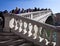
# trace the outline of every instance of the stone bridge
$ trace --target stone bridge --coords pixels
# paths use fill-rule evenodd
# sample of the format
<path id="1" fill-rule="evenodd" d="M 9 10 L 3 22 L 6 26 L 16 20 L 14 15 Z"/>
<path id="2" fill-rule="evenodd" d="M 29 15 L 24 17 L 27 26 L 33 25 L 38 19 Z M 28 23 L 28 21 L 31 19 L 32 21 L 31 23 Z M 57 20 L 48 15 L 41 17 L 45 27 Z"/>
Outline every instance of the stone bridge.
<path id="1" fill-rule="evenodd" d="M 52 11 L 48 10 L 44 10 L 46 11 L 41 11 L 31 12 L 20 14 L 16 14 L 19 16 L 20 16 L 30 19 L 40 22 L 45 23 L 48 17 L 53 16 L 52 13 Z"/>
<path id="2" fill-rule="evenodd" d="M 10 13 L 4 14 L 4 21 L 5 21 L 3 30 L 12 32 L 19 36 L 20 37 L 21 37 L 31 42 L 32 42 L 37 45 L 42 46 L 59 46 L 60 45 L 59 42 L 60 44 L 60 39 L 58 38 L 60 38 L 59 34 L 60 34 L 59 32 L 60 28 L 59 30 L 60 27 L 59 26 L 55 26 L 45 23 L 48 17 L 51 16 L 52 16 L 52 12 L 48 10 L 46 11 L 42 11 L 32 12 L 20 14 L 15 15 L 17 14 L 8 14 Z M 56 32 L 56 41 L 54 41 L 54 34 L 53 36 L 54 32 Z"/>

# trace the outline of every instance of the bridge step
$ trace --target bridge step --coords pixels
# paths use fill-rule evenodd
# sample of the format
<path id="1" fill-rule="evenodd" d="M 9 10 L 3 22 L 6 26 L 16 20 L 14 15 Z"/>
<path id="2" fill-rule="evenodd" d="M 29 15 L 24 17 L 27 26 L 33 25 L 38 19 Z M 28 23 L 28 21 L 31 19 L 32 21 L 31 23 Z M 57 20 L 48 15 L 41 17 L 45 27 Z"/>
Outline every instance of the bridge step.
<path id="1" fill-rule="evenodd" d="M 31 43 L 25 43 L 20 45 L 18 46 L 35 46 Z"/>
<path id="2" fill-rule="evenodd" d="M 24 43 L 26 41 L 23 39 L 20 39 L 16 40 L 11 40 L 3 44 L 10 45 L 16 45 Z"/>
<path id="3" fill-rule="evenodd" d="M 15 34 L 10 32 L 0 32 L 0 36 L 13 36 L 11 35 L 15 36 Z"/>
<path id="4" fill-rule="evenodd" d="M 26 40 L 22 38 L 21 38 L 13 33 L 9 32 L 0 32 L 0 46 L 35 46 L 33 43 Z"/>
<path id="5" fill-rule="evenodd" d="M 16 36 L 0 36 L 0 41 L 3 40 L 15 39 L 18 39 L 20 37 Z"/>

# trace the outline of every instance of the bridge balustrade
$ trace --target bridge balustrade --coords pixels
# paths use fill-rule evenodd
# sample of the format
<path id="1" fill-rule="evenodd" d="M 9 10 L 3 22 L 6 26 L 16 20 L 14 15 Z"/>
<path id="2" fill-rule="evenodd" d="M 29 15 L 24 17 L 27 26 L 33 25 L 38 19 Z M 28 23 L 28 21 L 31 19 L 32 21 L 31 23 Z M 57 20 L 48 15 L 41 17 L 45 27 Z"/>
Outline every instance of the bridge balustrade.
<path id="1" fill-rule="evenodd" d="M 32 42 L 35 44 L 43 46 L 49 45 L 47 46 L 59 46 L 60 44 L 60 35 L 59 37 L 60 33 L 59 31 L 60 31 L 59 27 L 60 29 L 60 27 L 56 26 L 54 26 L 47 24 L 35 21 L 34 21 L 30 19 L 19 16 L 12 14 L 6 14 L 4 15 L 5 21 L 4 31 L 5 30 L 7 30 L 12 32 L 23 38 Z M 53 36 L 54 32 L 56 32 L 56 40 L 54 42 L 54 34 Z"/>
<path id="2" fill-rule="evenodd" d="M 41 11 L 31 12 L 20 14 L 17 15 L 20 16 L 30 19 L 40 22 L 45 23 L 48 17 L 52 15 L 52 12 L 49 10 L 45 10 L 47 11 Z"/>
<path id="3" fill-rule="evenodd" d="M 52 11 L 48 10 L 45 10 L 47 11 L 41 11 L 31 12 L 20 14 L 16 14 L 18 15 L 26 18 L 33 19 L 40 16 Z"/>

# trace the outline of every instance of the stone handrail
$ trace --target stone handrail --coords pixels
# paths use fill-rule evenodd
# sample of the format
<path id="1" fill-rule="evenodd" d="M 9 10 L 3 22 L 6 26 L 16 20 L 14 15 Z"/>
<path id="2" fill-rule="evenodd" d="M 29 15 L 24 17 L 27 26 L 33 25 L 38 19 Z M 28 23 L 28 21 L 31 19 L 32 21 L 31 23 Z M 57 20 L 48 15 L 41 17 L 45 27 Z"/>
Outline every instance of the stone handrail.
<path id="1" fill-rule="evenodd" d="M 12 14 L 6 14 L 4 15 L 5 21 L 4 31 L 5 30 L 7 30 L 13 32 L 23 38 L 25 38 L 25 39 L 30 41 L 38 45 L 43 45 L 41 46 L 50 45 L 52 46 L 53 43 L 53 46 L 56 46 L 54 45 L 59 46 L 60 44 L 59 45 L 60 41 L 59 37 L 60 39 L 59 33 L 60 35 L 59 30 L 60 27 L 53 26 L 48 24 L 45 24 L 40 22 L 34 21 L 30 19 L 19 16 Z M 57 34 L 56 41 L 53 40 L 54 38 L 53 32 L 54 33 L 55 31 Z M 47 33 L 48 32 L 50 33 Z"/>

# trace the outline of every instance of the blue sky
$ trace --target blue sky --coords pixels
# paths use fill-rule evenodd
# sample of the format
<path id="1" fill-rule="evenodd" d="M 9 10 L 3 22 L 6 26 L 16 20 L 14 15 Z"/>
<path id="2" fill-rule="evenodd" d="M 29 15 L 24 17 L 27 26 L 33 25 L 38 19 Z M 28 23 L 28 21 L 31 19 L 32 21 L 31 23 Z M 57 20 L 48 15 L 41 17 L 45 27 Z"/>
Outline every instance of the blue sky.
<path id="1" fill-rule="evenodd" d="M 39 8 L 37 7 L 42 8 L 51 8 L 53 12 L 53 13 L 60 12 L 60 0 L 0 0 L 0 11 L 8 10 L 9 11 L 15 8 L 15 7 L 27 9 L 28 8 L 32 8 L 36 7 Z"/>

